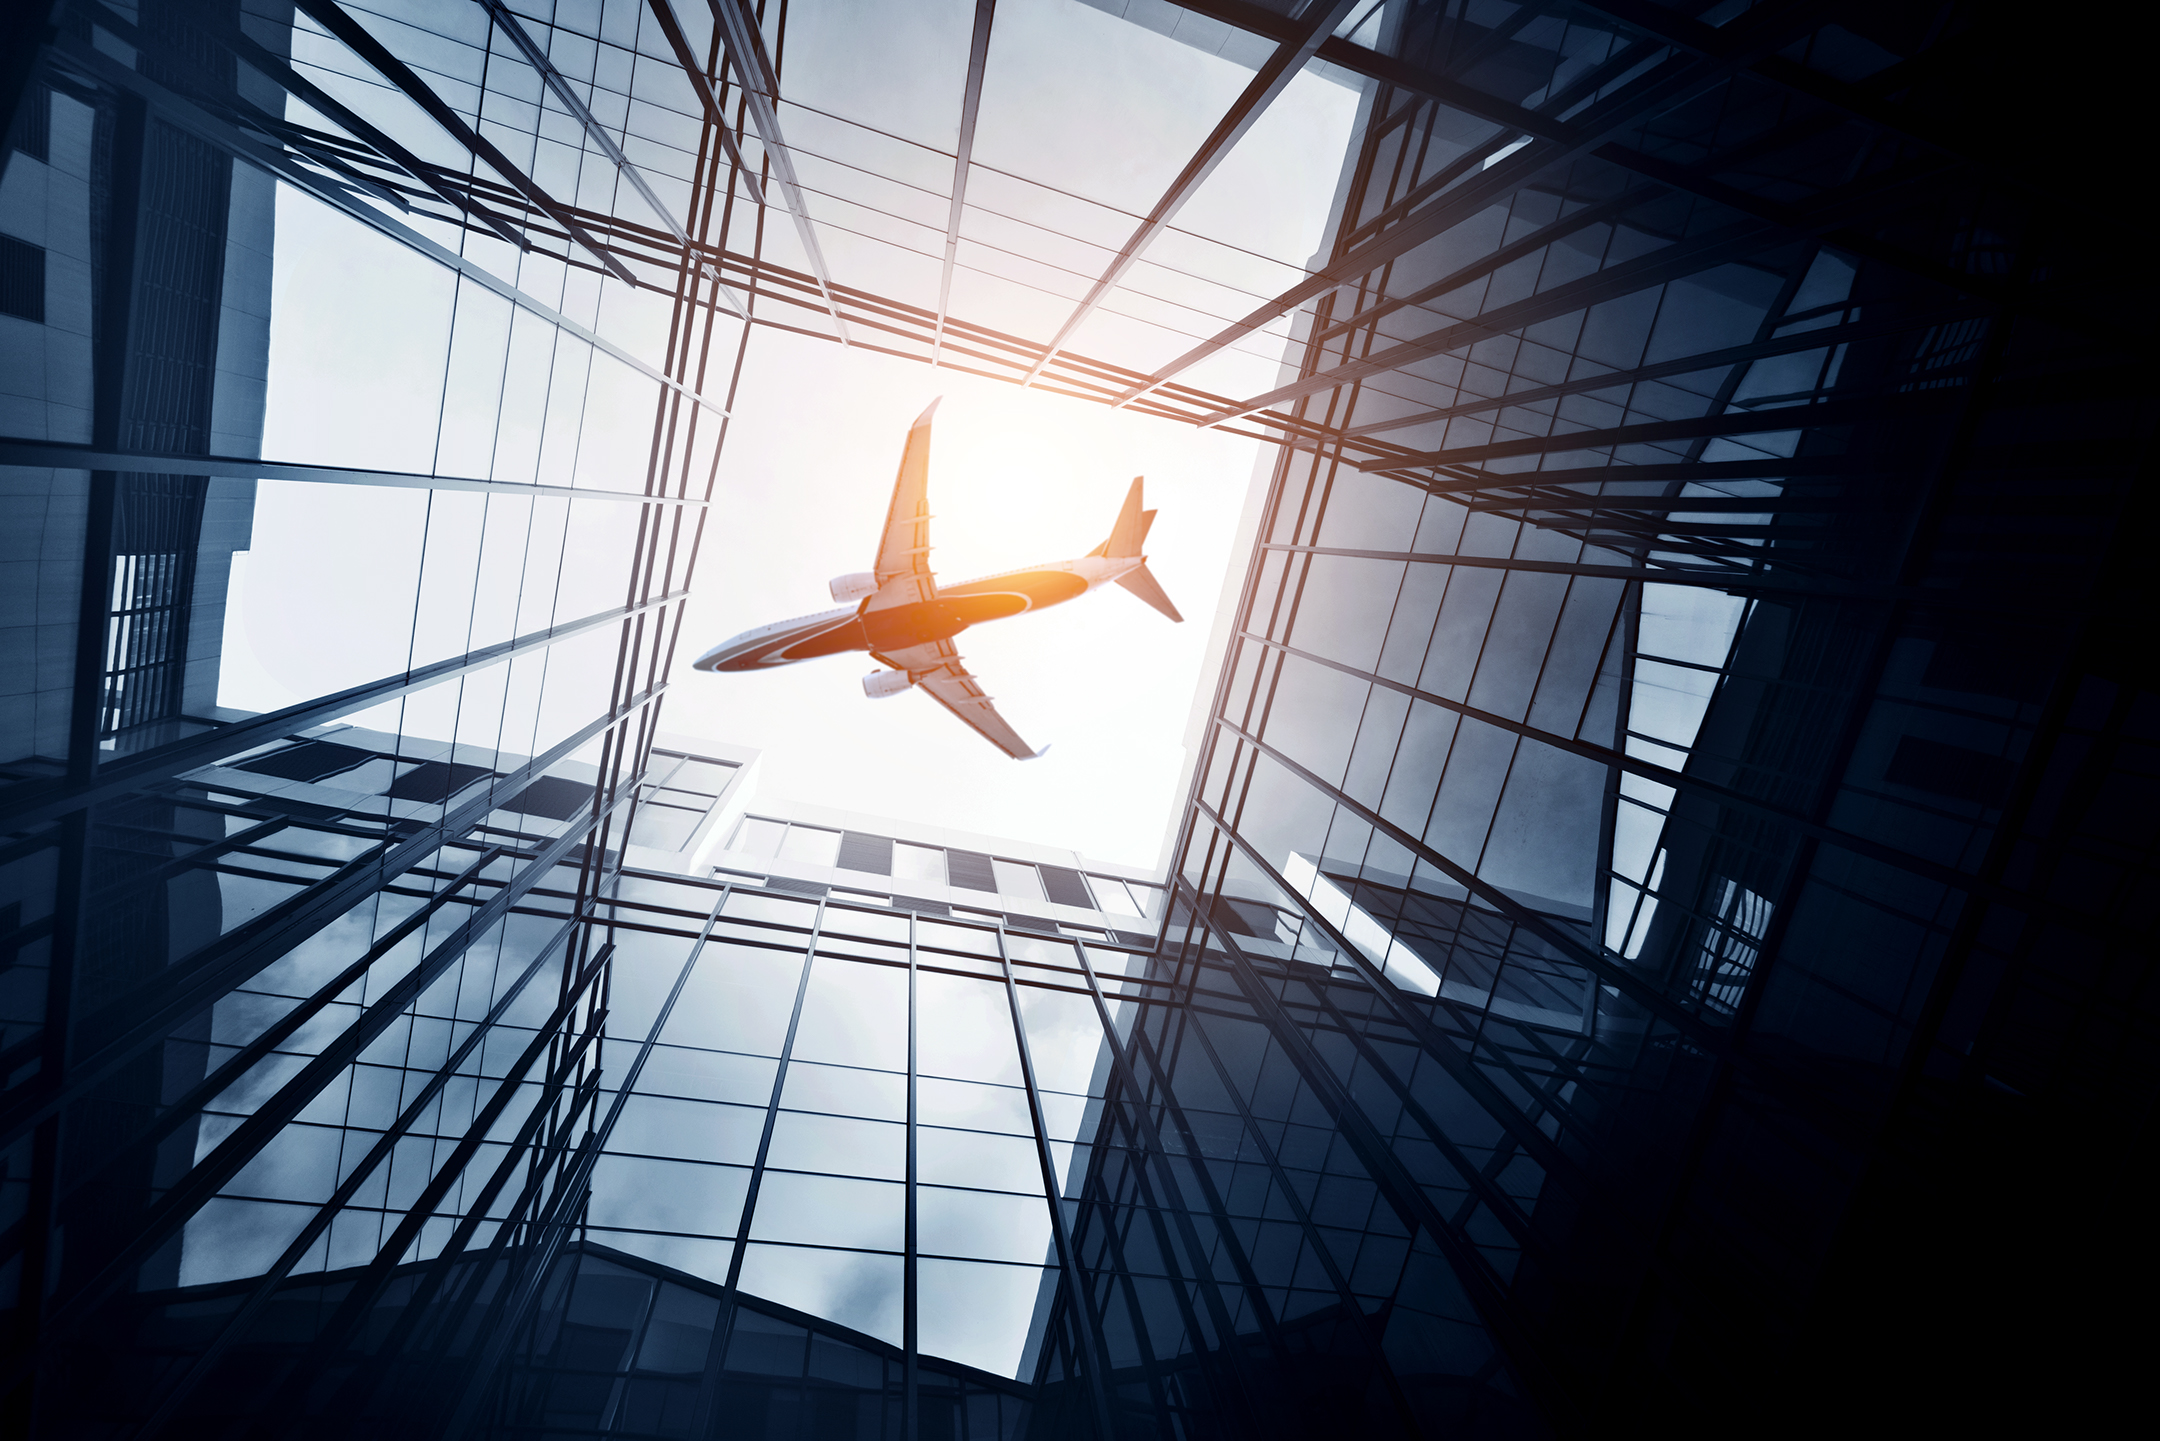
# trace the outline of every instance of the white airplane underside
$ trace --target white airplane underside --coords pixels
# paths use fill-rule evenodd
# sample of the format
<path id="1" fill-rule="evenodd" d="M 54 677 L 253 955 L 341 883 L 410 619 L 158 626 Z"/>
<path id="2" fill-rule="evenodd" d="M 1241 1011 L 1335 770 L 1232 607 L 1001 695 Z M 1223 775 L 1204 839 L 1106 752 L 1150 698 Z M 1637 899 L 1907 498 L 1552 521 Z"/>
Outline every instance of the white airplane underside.
<path id="1" fill-rule="evenodd" d="M 743 632 L 698 657 L 693 668 L 706 672 L 758 670 L 850 651 L 865 651 L 889 669 L 873 672 L 862 681 L 867 695 L 878 699 L 918 687 L 1009 756 L 1028 760 L 1038 755 L 999 714 L 952 641 L 969 626 L 1059 604 L 1114 581 L 1176 622 L 1183 619 L 1148 570 L 1141 547 L 1155 513 L 1142 509 L 1142 478 L 1135 478 L 1108 540 L 1085 555 L 941 588 L 929 565 L 927 473 L 934 401 L 911 426 L 873 570 L 834 578 L 829 587 L 835 600 L 850 604 Z"/>

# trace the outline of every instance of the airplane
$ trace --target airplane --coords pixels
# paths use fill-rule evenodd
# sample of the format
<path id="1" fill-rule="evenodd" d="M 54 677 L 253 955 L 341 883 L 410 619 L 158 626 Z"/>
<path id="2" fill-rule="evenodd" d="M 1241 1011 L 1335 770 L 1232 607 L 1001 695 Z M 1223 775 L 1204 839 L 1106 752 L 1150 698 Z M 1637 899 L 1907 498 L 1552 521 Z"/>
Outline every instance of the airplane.
<path id="1" fill-rule="evenodd" d="M 1063 603 L 1113 581 L 1177 623 L 1183 619 L 1149 571 L 1141 548 L 1156 512 L 1142 509 L 1142 477 L 1135 478 L 1108 539 L 1081 558 L 1032 566 L 950 586 L 939 586 L 929 564 L 927 481 L 932 422 L 939 400 L 933 400 L 909 430 L 873 571 L 836 576 L 828 589 L 841 608 L 769 624 L 737 635 L 699 656 L 693 669 L 706 672 L 748 672 L 851 651 L 866 651 L 885 667 L 862 678 L 866 695 L 881 700 L 918 687 L 1011 758 L 1026 760 L 1041 756 L 1002 718 L 952 641 L 969 626 Z"/>

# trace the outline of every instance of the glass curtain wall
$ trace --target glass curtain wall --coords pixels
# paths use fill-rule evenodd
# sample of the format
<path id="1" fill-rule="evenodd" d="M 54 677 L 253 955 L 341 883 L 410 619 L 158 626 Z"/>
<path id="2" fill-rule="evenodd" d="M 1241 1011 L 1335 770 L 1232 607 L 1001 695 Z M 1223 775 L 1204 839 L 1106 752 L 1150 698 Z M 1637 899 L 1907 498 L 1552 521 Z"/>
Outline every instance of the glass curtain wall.
<path id="1" fill-rule="evenodd" d="M 1643 1418 L 1695 1430 L 1784 1394 L 1831 1412 L 1911 1359 L 1973 1378 L 2021 1367 L 2035 1314 L 2074 1352 L 2097 1255 L 2050 1271 L 2002 1239 L 2108 1233 L 2150 1070 L 2151 682 L 2133 661 L 2151 587 L 2128 558 L 2141 524 L 2143 258 L 2090 197 L 2121 190 L 2089 114 L 2018 102 L 2036 73 L 2083 74 L 2109 96 L 2122 64 L 2051 20 L 1956 6 L 1592 3 L 1000 4 L 852 8 L 827 0 L 437 6 L 71 1 L 9 23 L 0 217 L 10 563 L 4 876 L 7 1396 L 20 1429 L 689 1435 L 1541 1434 Z M 732 393 L 756 328 L 934 362 L 1277 445 L 1173 864 L 1166 929 L 1141 949 L 739 882 L 625 873 L 622 838 L 660 855 L 712 791 L 647 758 Z M 965 866 L 987 895 L 1027 884 L 1009 861 L 893 850 L 891 869 Z M 285 621 L 236 600 L 293 588 L 313 589 Z M 2100 1177 L 2076 1188 L 2035 1158 L 2069 1149 Z M 885 874 L 835 831 L 830 868 Z"/>
<path id="2" fill-rule="evenodd" d="M 2034 1234 L 2130 1214 L 2120 1178 L 2079 1199 L 1982 1181 L 1990 1166 L 2035 1164 L 2057 1137 L 2137 1132 L 2151 1016 L 2132 892 L 2152 876 L 2151 831 L 2111 796 L 2149 793 L 2151 685 L 2134 673 L 2123 617 L 2148 603 L 2128 556 L 2147 421 L 2129 399 L 2137 347 L 2118 310 L 2122 238 L 2058 219 L 2095 170 L 2051 164 L 2067 124 L 2022 107 L 2013 125 L 1983 98 L 2073 42 L 1963 8 L 1589 5 L 1383 5 L 1371 43 L 1397 64 L 1368 92 L 1331 242 L 1312 278 L 1248 317 L 1298 317 L 1283 377 L 1216 413 L 1295 435 L 1277 461 L 1181 844 L 1170 949 L 1196 1001 L 1160 1016 L 1164 1052 L 1223 1044 L 1202 996 L 1227 991 L 1264 1017 L 1266 1044 L 1329 1108 L 1341 1144 L 1496 1340 L 1520 1384 L 1563 1430 L 1643 1414 L 1691 1430 L 1770 1404 L 1829 1417 L 1864 1396 L 1954 1411 L 2039 1397 L 1985 1378 L 2094 1339 L 2101 1257 L 2040 1259 Z M 2032 1338 L 2039 1314 L 2064 1318 L 2060 1342 Z"/>
<path id="3" fill-rule="evenodd" d="M 312 1362 L 364 1332 L 384 1296 L 412 1298 L 411 1319 L 521 1314 L 588 1197 L 613 948 L 596 921 L 630 835 L 676 791 L 640 789 L 746 328 L 671 246 L 757 228 L 728 207 L 730 154 L 704 117 L 624 130 L 629 72 L 570 84 L 506 12 L 425 7 L 397 18 L 313 2 L 28 5 L 6 48 L 6 480 L 10 577 L 0 905 L 5 960 L 0 1261 L 9 1432 L 77 1436 L 107 1409 L 133 1435 L 187 1427 L 201 1397 L 239 1386 L 262 1416 L 305 1413 Z M 653 230 L 659 257 L 607 253 L 556 195 Z M 138 1320 L 140 1294 L 225 1287 L 178 1332 Z M 341 1281 L 298 1324 L 281 1282 L 329 1273 Z M 246 1347 L 265 1336 L 299 1339 L 266 1368 Z"/>

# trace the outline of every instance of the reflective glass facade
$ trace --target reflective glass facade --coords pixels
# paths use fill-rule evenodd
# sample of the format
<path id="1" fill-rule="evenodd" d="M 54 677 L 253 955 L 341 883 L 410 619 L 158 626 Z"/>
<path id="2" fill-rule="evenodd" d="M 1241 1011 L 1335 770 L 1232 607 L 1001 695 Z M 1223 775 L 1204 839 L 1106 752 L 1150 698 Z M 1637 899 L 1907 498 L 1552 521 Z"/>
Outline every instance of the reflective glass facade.
<path id="1" fill-rule="evenodd" d="M 892 8 L 818 0 L 343 5 L 336 0 L 66 0 L 0 21 L 0 515 L 0 1289 L 5 1427 L 20 1434 L 886 1437 L 1541 1436 L 1994 1416 L 2123 1356 L 2102 1297 L 2136 1266 L 2134 1171 L 2150 1128 L 2155 700 L 2144 653 L 2145 261 L 2091 197 L 2121 189 L 2092 145 L 2095 111 L 2006 103 L 2051 68 L 2116 94 L 2118 61 L 1984 7 L 1422 0 L 1025 0 Z M 746 366 L 801 340 L 874 350 L 1268 441 L 1166 873 L 764 797 L 754 753 L 661 729 L 696 558 L 730 522 L 715 479 Z"/>

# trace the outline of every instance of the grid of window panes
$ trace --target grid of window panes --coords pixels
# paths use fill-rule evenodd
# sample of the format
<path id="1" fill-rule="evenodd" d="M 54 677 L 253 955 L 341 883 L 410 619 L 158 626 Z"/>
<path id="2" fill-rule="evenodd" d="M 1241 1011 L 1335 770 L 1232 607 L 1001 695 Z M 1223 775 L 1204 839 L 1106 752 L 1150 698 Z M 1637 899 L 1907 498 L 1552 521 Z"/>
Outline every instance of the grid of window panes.
<path id="1" fill-rule="evenodd" d="M 87 1411 L 136 1294 L 222 1287 L 232 1306 L 196 1315 L 191 1343 L 124 1354 L 133 1383 L 100 1400 L 156 1427 L 219 1394 L 265 1335 L 334 1351 L 387 1299 L 411 1301 L 410 1321 L 457 1311 L 462 1263 L 512 1291 L 543 1273 L 586 1193 L 611 952 L 590 921 L 628 836 L 665 845 L 725 781 L 696 757 L 647 759 L 725 417 L 705 387 L 727 385 L 743 325 L 663 265 L 658 286 L 525 243 L 552 197 L 489 194 L 477 234 L 415 212 L 351 161 L 379 141 L 437 198 L 513 151 L 590 206 L 612 207 L 620 169 L 591 129 L 541 140 L 542 116 L 517 99 L 535 77 L 373 14 L 385 51 L 337 5 L 60 4 L 16 68 L 0 222 L 10 241 L 0 384 L 10 576 L 0 827 L 0 1016 L 0 1301 L 8 1310 L 5 1430 L 68 1428 Z M 709 127 L 689 126 L 673 199 L 718 244 L 741 217 L 694 214 L 727 163 Z M 258 1414 L 289 1412 L 311 1373 L 303 1345 L 243 1387 Z M 297 1330 L 280 1286 L 330 1270 L 345 1288 Z M 416 66 L 447 87 L 438 112 L 411 97 Z M 344 1401 L 363 1407 L 383 1377 L 350 1377 Z"/>
<path id="2" fill-rule="evenodd" d="M 523 1410 L 505 1411 L 506 1435 L 535 1422 L 544 1396 L 567 1393 L 590 1411 L 626 1406 L 641 1386 L 648 1418 L 673 1405 L 664 1434 L 727 1395 L 797 1384 L 794 1371 L 752 1360 L 776 1330 L 799 1358 L 804 1327 L 889 1361 L 831 1399 L 870 1435 L 898 1435 L 893 1398 L 910 1373 L 967 1378 L 1001 1422 L 974 1414 L 969 1437 L 1030 1411 L 1047 1434 L 1156 1429 L 1188 1413 L 1271 1425 L 1256 1398 L 1358 1434 L 1383 1434 L 1416 1417 L 1528 1421 L 1472 1305 L 1327 1117 L 1341 1098 L 1309 1082 L 1274 1011 L 1275 975 L 1251 995 L 1226 973 L 1176 966 L 1146 952 L 750 886 L 632 873 L 621 878 L 610 914 L 617 953 L 611 1001 L 623 1030 L 604 1075 L 635 1078 L 597 1170 L 582 1243 L 652 1305 L 649 1277 L 672 1277 L 707 1349 L 664 1367 L 611 1339 L 601 1368 L 538 1333 Z M 759 1401 L 754 1434 L 787 1434 Z M 1372 1394 L 1347 1399 L 1343 1376 L 1365 1376 Z"/>
<path id="3" fill-rule="evenodd" d="M 2109 1008 L 2026 921 L 2051 874 L 2128 865 L 2103 810 L 2047 810 L 2068 780 L 2138 787 L 2133 691 L 2106 652 L 2108 521 L 2129 485 L 2128 452 L 2066 451 L 2082 433 L 2126 434 L 2110 388 L 2135 360 L 2092 290 L 2060 285 L 2048 320 L 2013 318 L 1983 275 L 2083 273 L 2107 243 L 2039 232 L 2035 209 L 1998 205 L 1980 150 L 1844 102 L 1874 77 L 1961 115 L 1973 105 L 1945 51 L 1884 13 L 1822 18 L 1766 6 L 1676 12 L 1537 5 L 1383 7 L 1386 45 L 1446 82 L 1371 90 L 1325 262 L 1278 306 L 1307 303 L 1282 381 L 1222 412 L 1319 432 L 1276 463 L 1179 854 L 1174 924 L 1201 986 L 1240 990 L 1266 1011 L 1308 1083 L 1362 1115 L 1343 1135 L 1420 1243 L 1433 1248 L 1555 1416 L 1610 1403 L 1707 1416 L 1747 1400 L 1802 1333 L 1824 1355 L 1860 1352 L 1810 1331 L 1829 1276 L 1866 1312 L 1976 1341 L 1953 1303 L 1858 1282 L 1860 1237 L 1922 1234 L 1940 1198 L 1892 1136 L 1995 1126 L 1987 1086 L 2037 1096 L 2072 1072 L 2105 1089 L 2090 1033 L 2039 1003 Z M 2070 926 L 2130 974 L 2121 895 L 2077 901 Z M 1380 437 L 1416 452 L 1411 465 L 1356 449 Z M 2012 43 L 1975 25 L 1959 44 Z"/>

